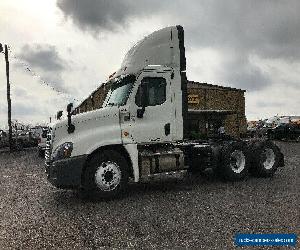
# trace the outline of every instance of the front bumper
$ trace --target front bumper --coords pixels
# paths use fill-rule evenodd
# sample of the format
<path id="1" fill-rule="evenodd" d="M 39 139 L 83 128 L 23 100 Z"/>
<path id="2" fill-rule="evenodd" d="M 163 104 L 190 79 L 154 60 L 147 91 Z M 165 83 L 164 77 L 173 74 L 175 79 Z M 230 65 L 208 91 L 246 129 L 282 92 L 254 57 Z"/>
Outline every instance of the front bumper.
<path id="1" fill-rule="evenodd" d="M 53 185 L 59 188 L 68 189 L 74 189 L 80 187 L 81 183 L 81 177 L 82 171 L 86 161 L 87 156 L 85 155 L 81 155 L 83 156 L 78 156 L 53 162 L 46 162 L 46 172 L 48 181 Z"/>

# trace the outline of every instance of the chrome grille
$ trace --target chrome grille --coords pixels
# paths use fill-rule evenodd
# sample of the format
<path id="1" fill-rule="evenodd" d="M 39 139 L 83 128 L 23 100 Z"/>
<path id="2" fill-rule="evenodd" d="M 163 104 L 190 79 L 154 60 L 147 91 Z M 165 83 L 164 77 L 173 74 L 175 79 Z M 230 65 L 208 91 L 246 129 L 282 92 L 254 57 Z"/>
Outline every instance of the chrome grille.
<path id="1" fill-rule="evenodd" d="M 49 161 L 50 162 L 52 147 L 52 129 L 50 128 L 47 135 L 46 146 L 45 153 L 45 157 L 46 165 Z"/>

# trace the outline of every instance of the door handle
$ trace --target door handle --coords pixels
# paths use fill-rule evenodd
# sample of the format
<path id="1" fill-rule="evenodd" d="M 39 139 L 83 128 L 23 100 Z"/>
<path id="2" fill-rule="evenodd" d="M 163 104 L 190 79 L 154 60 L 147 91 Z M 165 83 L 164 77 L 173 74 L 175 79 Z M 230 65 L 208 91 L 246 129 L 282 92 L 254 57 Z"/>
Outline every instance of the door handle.
<path id="1" fill-rule="evenodd" d="M 167 123 L 167 125 L 166 123 L 164 127 L 165 133 L 166 136 L 170 134 L 170 123 Z"/>
<path id="2" fill-rule="evenodd" d="M 137 109 L 137 118 L 143 118 L 145 111 L 145 107 L 140 108 L 142 109 Z"/>

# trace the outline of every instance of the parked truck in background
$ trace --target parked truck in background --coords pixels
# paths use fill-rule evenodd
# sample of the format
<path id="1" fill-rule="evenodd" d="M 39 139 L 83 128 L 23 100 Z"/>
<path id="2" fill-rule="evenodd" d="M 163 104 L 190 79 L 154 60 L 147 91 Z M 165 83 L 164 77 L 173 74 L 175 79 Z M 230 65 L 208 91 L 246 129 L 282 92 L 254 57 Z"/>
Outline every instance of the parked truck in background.
<path id="1" fill-rule="evenodd" d="M 298 142 L 300 142 L 300 124 L 294 123 L 282 123 L 284 124 L 280 124 L 273 128 L 267 130 L 267 135 L 269 139 L 288 140 L 295 140 Z"/>
<path id="2" fill-rule="evenodd" d="M 44 157 L 46 148 L 46 144 L 48 131 L 48 127 L 41 127 L 39 131 L 37 139 L 38 143 L 38 148 L 39 156 Z"/>
<path id="3" fill-rule="evenodd" d="M 226 180 L 233 181 L 241 180 L 250 173 L 257 176 L 266 177 L 272 176 L 279 167 L 283 166 L 283 155 L 275 144 L 268 140 L 241 140 L 229 138 L 219 138 L 207 140 L 191 139 L 188 129 L 189 116 L 197 117 L 199 110 L 188 110 L 187 93 L 186 63 L 184 41 L 184 31 L 182 26 L 173 26 L 162 29 L 151 34 L 139 42 L 129 50 L 120 68 L 109 80 L 112 85 L 104 103 L 103 108 L 72 116 L 72 105 L 67 105 L 68 118 L 57 122 L 51 126 L 47 141 L 47 146 L 45 155 L 48 180 L 56 187 L 63 188 L 80 189 L 87 193 L 104 197 L 112 197 L 124 191 L 130 178 L 135 182 L 152 176 L 185 170 L 193 173 L 203 171 L 208 168 L 212 169 L 221 177 Z"/>

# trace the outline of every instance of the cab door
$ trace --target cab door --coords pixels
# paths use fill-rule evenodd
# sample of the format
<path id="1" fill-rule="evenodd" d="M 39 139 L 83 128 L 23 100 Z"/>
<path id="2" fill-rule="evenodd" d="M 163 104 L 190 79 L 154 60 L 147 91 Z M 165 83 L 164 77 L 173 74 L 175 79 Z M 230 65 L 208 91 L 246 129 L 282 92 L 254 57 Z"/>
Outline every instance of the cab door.
<path id="1" fill-rule="evenodd" d="M 171 141 L 171 131 L 173 128 L 172 114 L 174 110 L 174 106 L 172 104 L 170 83 L 171 85 L 170 72 L 155 73 L 153 72 L 144 72 L 138 78 L 131 94 L 129 110 L 130 110 L 130 121 L 128 122 L 126 127 L 133 142 L 137 143 L 166 142 Z"/>

